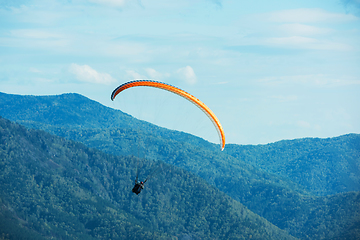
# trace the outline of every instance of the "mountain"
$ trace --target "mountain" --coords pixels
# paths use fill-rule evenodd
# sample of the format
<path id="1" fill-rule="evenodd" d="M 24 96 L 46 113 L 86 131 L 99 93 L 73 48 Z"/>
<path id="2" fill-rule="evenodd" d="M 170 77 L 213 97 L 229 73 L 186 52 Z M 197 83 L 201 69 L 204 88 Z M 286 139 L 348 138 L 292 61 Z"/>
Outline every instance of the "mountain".
<path id="1" fill-rule="evenodd" d="M 254 165 L 269 172 L 286 177 L 306 188 L 306 190 L 316 195 L 327 195 L 352 191 L 360 191 L 360 134 L 349 134 L 338 137 L 322 139 L 318 138 L 308 138 L 292 140 L 285 140 L 270 144 L 253 146 L 227 145 L 227 153 L 236 158 Z"/>
<path id="2" fill-rule="evenodd" d="M 135 119 L 120 111 L 111 109 L 77 94 L 67 94 L 56 96 L 24 96 L 5 94 L 0 94 L 0 115 L 29 127 L 41 129 L 60 136 L 77 141 L 111 154 L 121 156 L 136 155 L 136 152 L 146 152 L 146 158 L 160 160 L 192 172 L 245 206 L 295 237 L 303 239 L 351 239 L 359 236 L 357 224 L 360 218 L 358 201 L 359 181 L 359 135 L 353 134 L 327 139 L 309 138 L 283 141 L 264 145 L 248 145 L 244 146 L 230 144 L 226 146 L 224 152 L 219 152 L 218 147 L 199 138 L 183 133 L 166 129 Z M 54 112 L 58 112 L 57 116 L 47 117 Z M 322 195 L 336 194 L 329 196 Z"/>
<path id="3" fill-rule="evenodd" d="M 165 146 L 161 150 L 158 146 L 164 146 L 168 141 L 187 147 L 195 146 L 200 149 L 213 150 L 218 154 L 218 147 L 202 139 L 185 133 L 165 129 L 134 118 L 123 112 L 109 108 L 78 94 L 64 94 L 56 96 L 25 96 L 0 93 L 0 116 L 33 128 L 40 129 L 77 141 L 83 142 L 88 146 L 97 148 L 106 152 L 118 155 L 128 155 L 134 152 L 134 142 L 138 141 L 141 134 L 142 143 L 136 143 L 135 148 L 147 148 L 140 151 L 147 152 L 147 158 L 167 160 L 168 153 Z M 228 157 L 233 157 L 232 164 L 239 162 L 247 163 L 258 168 L 290 180 L 311 194 L 323 196 L 351 191 L 360 191 L 360 134 L 350 134 L 334 138 L 323 139 L 315 138 L 310 138 L 291 140 L 286 140 L 264 145 L 243 145 L 227 144 L 223 156 Z"/>
<path id="4" fill-rule="evenodd" d="M 129 157 L 109 155 L 81 144 L 38 130 L 27 129 L 0 117 L 0 236 L 6 239 L 166 239 L 296 239 L 257 215 L 196 176 L 179 168 L 162 163 Z M 161 167 L 164 172 L 153 177 L 146 183 L 146 187 L 138 196 L 132 193 L 134 168 L 139 161 L 145 173 Z"/>
<path id="5" fill-rule="evenodd" d="M 132 132 L 141 130 L 143 135 L 151 133 L 157 137 L 175 139 L 179 141 L 191 141 L 191 143 L 199 145 L 204 145 L 218 149 L 218 147 L 200 138 L 194 137 L 182 132 L 168 130 L 146 122 L 136 119 L 121 111 L 112 109 L 104 106 L 97 102 L 75 93 L 71 93 L 59 95 L 47 96 L 26 96 L 0 93 L 0 116 L 33 128 L 48 130 L 49 132 L 62 130 L 58 128 L 64 128 L 68 131 L 72 129 L 76 130 L 83 129 L 125 129 Z"/>

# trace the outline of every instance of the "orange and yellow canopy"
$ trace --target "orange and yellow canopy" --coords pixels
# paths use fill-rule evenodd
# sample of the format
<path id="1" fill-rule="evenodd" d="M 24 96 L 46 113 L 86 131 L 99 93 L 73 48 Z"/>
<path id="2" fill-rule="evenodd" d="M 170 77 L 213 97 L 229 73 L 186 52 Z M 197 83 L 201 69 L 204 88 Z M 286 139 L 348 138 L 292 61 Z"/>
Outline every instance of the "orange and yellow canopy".
<path id="1" fill-rule="evenodd" d="M 162 89 L 176 94 L 190 101 L 200 109 L 207 115 L 214 125 L 218 133 L 220 140 L 221 150 L 223 150 L 225 146 L 225 135 L 222 127 L 219 120 L 216 116 L 205 104 L 195 97 L 185 91 L 171 85 L 156 81 L 148 80 L 134 80 L 136 81 L 131 81 L 123 84 L 118 87 L 112 92 L 111 96 L 111 100 L 114 100 L 117 95 L 121 92 L 129 88 L 141 86 L 152 87 Z"/>

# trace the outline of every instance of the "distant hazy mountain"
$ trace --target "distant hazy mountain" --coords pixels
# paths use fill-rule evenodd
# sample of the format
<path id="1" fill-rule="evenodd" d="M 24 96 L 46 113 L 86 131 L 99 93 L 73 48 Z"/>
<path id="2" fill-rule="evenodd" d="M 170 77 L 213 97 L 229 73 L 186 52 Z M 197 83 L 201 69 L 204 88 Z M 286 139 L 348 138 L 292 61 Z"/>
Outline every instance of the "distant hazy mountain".
<path id="1" fill-rule="evenodd" d="M 140 159 L 143 172 L 150 171 L 155 167 L 164 166 L 163 172 L 148 181 L 144 190 L 137 196 L 130 191 L 133 185 L 134 168 L 139 160 L 133 157 L 115 157 L 87 147 L 82 144 L 66 140 L 38 130 L 30 130 L 0 117 L 0 233 L 1 239 L 148 239 L 296 239 L 278 228 L 213 187 L 198 177 L 183 170 Z"/>
<path id="2" fill-rule="evenodd" d="M 292 140 L 286 140 L 270 144 L 253 146 L 227 145 L 227 153 L 241 160 L 252 164 L 260 168 L 268 171 L 288 178 L 304 187 L 313 194 L 320 195 L 327 195 L 352 191 L 360 191 L 360 134 L 349 134 L 343 136 L 325 139 L 313 138 L 308 138 Z"/>
<path id="3" fill-rule="evenodd" d="M 67 94 L 56 96 L 25 96 L 0 94 L 0 115 L 29 127 L 40 129 L 77 141 L 111 154 L 123 156 L 131 156 L 137 151 L 146 152 L 146 158 L 160 160 L 183 168 L 194 173 L 277 226 L 302 239 L 327 239 L 346 236 L 349 240 L 359 232 L 356 222 L 360 222 L 358 192 L 350 192 L 360 190 L 359 177 L 360 150 L 359 135 L 353 134 L 327 139 L 306 138 L 263 145 L 227 145 L 223 153 L 219 151 L 218 147 L 199 138 L 183 133 L 169 130 L 135 119 L 120 111 L 111 109 L 77 94 Z M 334 196 L 320 197 L 318 196 L 342 193 Z M 344 235 L 349 231 L 353 235 Z"/>

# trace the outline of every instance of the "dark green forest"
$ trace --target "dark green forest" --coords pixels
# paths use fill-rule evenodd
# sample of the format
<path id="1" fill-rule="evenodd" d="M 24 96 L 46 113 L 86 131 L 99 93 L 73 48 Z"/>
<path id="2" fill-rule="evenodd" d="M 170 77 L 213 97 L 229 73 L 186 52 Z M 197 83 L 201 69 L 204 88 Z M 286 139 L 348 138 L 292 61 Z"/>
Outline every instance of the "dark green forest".
<path id="1" fill-rule="evenodd" d="M 51 135 L 43 131 L 27 129 L 0 117 L 0 166 L 1 208 L 0 233 L 7 239 L 40 239 L 44 238 L 65 239 L 180 239 L 190 237 L 194 239 L 295 239 L 286 233 L 252 212 L 242 205 L 208 184 L 202 179 L 188 172 L 161 162 L 148 161 L 131 157 L 118 157 L 89 148 L 82 144 Z M 140 196 L 131 193 L 135 167 L 139 161 L 145 175 L 158 167 L 167 170 L 150 180 Z"/>
<path id="2" fill-rule="evenodd" d="M 292 235 L 301 239 L 359 239 L 360 207 L 359 203 L 360 179 L 360 135 L 352 134 L 326 139 L 310 138 L 289 140 L 263 145 L 238 145 L 228 144 L 223 152 L 219 151 L 217 146 L 197 137 L 184 133 L 161 128 L 143 121 L 138 120 L 120 111 L 109 108 L 77 94 L 65 94 L 57 96 L 24 96 L 4 94 L 0 93 L 0 115 L 6 118 L 31 128 L 38 129 L 78 142 L 82 142 L 87 146 L 118 157 L 133 159 L 126 169 L 134 174 L 135 165 L 133 157 L 135 151 L 146 152 L 146 158 L 151 161 L 142 160 L 143 165 L 156 163 L 165 166 L 170 165 L 169 169 L 148 184 L 155 184 L 159 180 L 168 181 L 166 174 L 177 170 L 198 178 L 209 187 L 216 189 L 224 196 L 228 195 L 236 204 L 242 204 L 251 211 Z M 112 199 L 112 195 L 101 195 L 101 199 Z M 151 232 L 158 228 L 151 224 Z M 128 181 L 133 178 L 130 172 Z M 146 188 L 146 194 L 151 190 Z M 171 234 L 167 236 L 180 236 Z"/>

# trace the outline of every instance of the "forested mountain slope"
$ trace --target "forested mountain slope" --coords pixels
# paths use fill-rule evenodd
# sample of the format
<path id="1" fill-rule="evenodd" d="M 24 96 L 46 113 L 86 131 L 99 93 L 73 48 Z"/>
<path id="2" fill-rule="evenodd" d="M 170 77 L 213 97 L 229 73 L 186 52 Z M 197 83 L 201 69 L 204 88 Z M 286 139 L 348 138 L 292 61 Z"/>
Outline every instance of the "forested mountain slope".
<path id="1" fill-rule="evenodd" d="M 327 195 L 352 191 L 360 191 L 360 134 L 349 134 L 343 136 L 323 139 L 317 138 L 309 138 L 281 141 L 271 144 L 252 146 L 251 145 L 245 146 L 228 144 L 226 151 L 230 155 L 268 171 L 288 178 L 304 187 L 309 191 L 317 195 Z"/>
<path id="2" fill-rule="evenodd" d="M 150 133 L 157 136 L 184 141 L 199 145 L 204 145 L 218 149 L 217 147 L 200 138 L 189 136 L 189 134 L 162 128 L 152 124 L 136 119 L 121 111 L 112 109 L 104 106 L 97 102 L 75 93 L 71 93 L 59 95 L 43 96 L 38 96 L 6 94 L 0 92 L 0 116 L 30 127 L 52 131 L 59 127 L 68 129 L 107 129 L 111 128 L 118 129 L 124 129 L 134 131 L 141 130 L 145 134 Z"/>
<path id="3" fill-rule="evenodd" d="M 10 239 L 41 239 L 40 235 L 47 238 L 67 239 L 209 239 L 294 239 L 294 238 L 257 215 L 251 212 L 241 204 L 233 200 L 198 177 L 181 169 L 157 162 L 140 159 L 143 176 L 158 166 L 164 167 L 164 171 L 147 182 L 146 187 L 138 196 L 131 192 L 137 159 L 133 157 L 118 157 L 106 154 L 94 149 L 89 149 L 85 145 L 54 136 L 39 130 L 29 130 L 0 117 L 0 234 Z"/>
<path id="4" fill-rule="evenodd" d="M 203 149 L 218 151 L 218 147 L 197 137 L 184 133 L 165 129 L 134 118 L 120 111 L 109 108 L 78 94 L 64 94 L 56 96 L 24 96 L 0 93 L 0 116 L 33 128 L 41 129 L 67 138 L 82 142 L 89 146 L 118 155 L 128 155 L 134 152 L 134 141 L 138 141 L 140 134 L 144 143 L 136 143 L 136 149 L 139 145 L 147 150 L 147 158 L 163 158 L 168 156 L 166 141 L 181 143 L 186 146 L 196 146 Z M 322 139 L 310 138 L 291 140 L 286 140 L 264 145 L 241 145 L 227 144 L 224 153 L 274 174 L 285 177 L 315 195 L 326 195 L 351 191 L 360 191 L 360 134 L 350 134 L 334 138 Z"/>
<path id="5" fill-rule="evenodd" d="M 329 239 L 344 235 L 350 227 L 352 235 L 347 235 L 348 239 L 358 235 L 359 209 L 358 192 L 348 192 L 359 190 L 359 152 L 358 135 L 354 134 L 328 139 L 299 139 L 255 146 L 227 145 L 222 153 L 217 147 L 199 138 L 183 133 L 160 128 L 151 124 L 137 120 L 121 112 L 107 108 L 78 94 L 66 94 L 58 96 L 45 96 L 41 97 L 0 94 L 0 114 L 28 126 L 45 130 L 54 134 L 85 143 L 88 146 L 116 155 L 128 156 L 133 155 L 134 151 L 146 152 L 146 158 L 161 160 L 193 172 L 253 211 L 294 236 L 304 239 Z M 61 113 L 54 118 L 36 117 L 48 114 L 54 111 Z M 318 197 L 319 195 L 344 192 L 344 194 L 326 197 Z M 141 136 L 140 142 L 138 129 L 142 129 Z M 108 119 L 104 121 L 97 118 Z"/>

